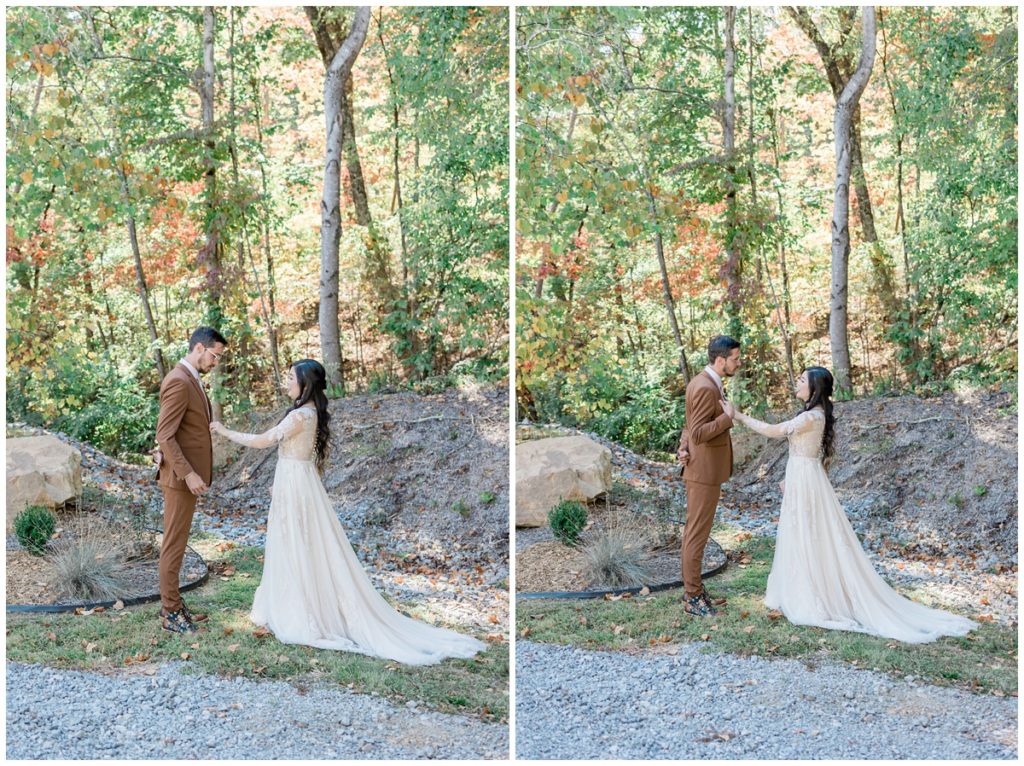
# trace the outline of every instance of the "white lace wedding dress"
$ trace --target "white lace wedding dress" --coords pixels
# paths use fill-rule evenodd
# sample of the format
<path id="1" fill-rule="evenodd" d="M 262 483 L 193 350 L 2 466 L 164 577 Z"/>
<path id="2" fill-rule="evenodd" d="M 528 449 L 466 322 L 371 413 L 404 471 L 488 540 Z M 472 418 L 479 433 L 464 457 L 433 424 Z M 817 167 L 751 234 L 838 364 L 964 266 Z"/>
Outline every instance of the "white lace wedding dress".
<path id="1" fill-rule="evenodd" d="M 223 430 L 224 435 L 243 446 L 262 448 L 278 445 L 278 455 L 268 519 L 262 580 L 256 592 L 250 618 L 255 624 L 269 628 L 282 643 L 356 652 L 413 665 L 429 665 L 449 657 L 470 658 L 486 647 L 477 639 L 406 617 L 393 609 L 375 590 L 355 554 L 332 507 L 313 460 L 317 418 L 315 407 L 305 406 L 290 412 L 276 427 L 260 435 Z"/>
<path id="2" fill-rule="evenodd" d="M 963 636 L 977 625 L 967 618 L 918 604 L 896 593 L 873 568 L 837 498 L 820 458 L 825 416 L 821 408 L 815 408 L 774 426 L 738 412 L 737 419 L 763 436 L 789 439 L 789 453 L 773 563 L 767 584 L 765 602 L 767 608 L 780 610 L 791 623 L 866 633 L 912 643 L 925 643 L 945 635 Z"/>

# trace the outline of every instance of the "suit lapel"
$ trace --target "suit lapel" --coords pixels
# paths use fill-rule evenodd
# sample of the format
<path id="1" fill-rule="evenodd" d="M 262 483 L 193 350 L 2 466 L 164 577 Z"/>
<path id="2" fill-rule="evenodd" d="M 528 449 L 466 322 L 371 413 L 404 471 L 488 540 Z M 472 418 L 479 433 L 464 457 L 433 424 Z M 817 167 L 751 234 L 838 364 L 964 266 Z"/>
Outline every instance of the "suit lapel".
<path id="1" fill-rule="evenodd" d="M 198 392 L 205 404 L 208 417 L 208 420 L 212 420 L 212 409 L 211 404 L 200 382 L 191 372 L 188 368 L 179 363 L 179 366 L 187 379 L 191 382 L 193 386 Z"/>

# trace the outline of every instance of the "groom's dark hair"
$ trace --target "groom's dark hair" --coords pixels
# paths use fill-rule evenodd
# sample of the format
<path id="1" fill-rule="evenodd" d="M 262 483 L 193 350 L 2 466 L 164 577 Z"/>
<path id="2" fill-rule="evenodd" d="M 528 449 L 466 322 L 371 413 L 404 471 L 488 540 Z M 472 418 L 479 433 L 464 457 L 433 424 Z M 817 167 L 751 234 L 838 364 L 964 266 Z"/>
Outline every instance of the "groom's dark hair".
<path id="1" fill-rule="evenodd" d="M 708 346 L 708 364 L 713 364 L 716 358 L 727 358 L 733 349 L 739 348 L 741 344 L 730 336 L 720 335 L 711 339 Z"/>
<path id="2" fill-rule="evenodd" d="M 206 326 L 199 326 L 190 336 L 188 349 L 190 352 L 195 348 L 196 344 L 201 343 L 208 348 L 217 343 L 227 346 L 229 342 L 216 329 Z"/>

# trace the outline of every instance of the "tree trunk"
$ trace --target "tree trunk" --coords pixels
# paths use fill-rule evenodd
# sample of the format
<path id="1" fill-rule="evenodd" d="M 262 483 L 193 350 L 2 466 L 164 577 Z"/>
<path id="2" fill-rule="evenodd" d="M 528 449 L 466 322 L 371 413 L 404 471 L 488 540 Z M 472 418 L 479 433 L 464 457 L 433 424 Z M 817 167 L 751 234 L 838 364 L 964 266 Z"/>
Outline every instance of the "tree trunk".
<path id="1" fill-rule="evenodd" d="M 326 139 L 323 192 L 321 204 L 321 266 L 319 288 L 319 320 L 323 362 L 326 369 L 328 386 L 335 395 L 344 393 L 341 344 L 339 326 L 339 246 L 341 231 L 340 206 L 340 168 L 342 159 L 343 119 L 342 102 L 344 85 L 367 34 L 370 10 L 367 6 L 359 6 L 356 10 L 350 33 L 335 54 L 327 70 L 323 92 Z"/>
<path id="2" fill-rule="evenodd" d="M 849 223 L 849 193 L 851 166 L 851 125 L 854 111 L 870 77 L 875 55 L 875 39 L 876 29 L 874 7 L 868 6 L 863 9 L 863 33 L 861 57 L 856 70 L 848 81 L 836 103 L 834 121 L 836 168 L 832 225 L 832 276 L 829 329 L 833 369 L 838 395 L 849 395 L 852 390 L 851 368 L 848 335 L 848 263 L 850 248 Z"/>
<path id="3" fill-rule="evenodd" d="M 343 144 L 350 189 L 357 222 L 361 226 L 368 227 L 372 226 L 372 217 L 369 209 L 367 192 L 356 141 L 355 126 L 351 102 L 353 81 L 351 74 L 347 79 L 342 94 L 343 126 L 344 133 Z"/>
<path id="4" fill-rule="evenodd" d="M 277 395 L 282 396 L 281 386 L 283 382 L 280 375 L 280 365 L 276 321 L 275 292 L 275 280 L 272 249 L 270 239 L 270 220 L 269 209 L 265 208 L 261 232 L 266 266 L 267 284 L 267 301 L 268 305 L 267 320 L 271 356 L 278 384 Z M 252 83 L 255 113 L 255 124 L 261 158 L 263 157 L 262 111 L 257 83 L 254 78 Z M 259 162 L 262 186 L 263 202 L 265 206 L 270 197 L 266 169 L 261 159 Z M 250 260 L 252 255 L 250 250 Z M 255 261 L 253 267 L 255 271 Z"/>
<path id="5" fill-rule="evenodd" d="M 684 380 L 684 387 L 689 384 L 691 374 L 683 343 L 679 326 L 675 311 L 675 306 L 668 274 L 664 252 L 662 236 L 658 219 L 658 213 L 655 199 L 649 188 L 649 184 L 644 184 L 647 191 L 648 204 L 655 231 L 655 248 L 660 270 L 665 305 L 673 335 L 679 355 L 679 368 Z"/>
<path id="6" fill-rule="evenodd" d="M 203 10 L 204 28 L 202 41 L 203 47 L 203 77 L 200 91 L 205 152 L 204 163 L 204 180 L 207 212 L 206 235 L 201 261 L 205 262 L 207 282 L 207 303 L 208 323 L 216 328 L 220 327 L 223 318 L 222 299 L 222 263 L 219 230 L 215 161 L 214 114 L 215 72 L 214 63 L 215 18 L 213 6 L 205 6 Z M 209 393 L 214 420 L 222 420 L 222 407 L 219 400 L 222 373 L 214 370 Z"/>
<path id="7" fill-rule="evenodd" d="M 893 323 L 901 310 L 894 283 L 893 268 L 888 256 L 878 239 L 863 161 L 863 155 L 861 147 L 860 113 L 859 104 L 853 110 L 851 126 L 851 166 L 852 180 L 857 203 L 857 214 L 862 227 L 864 242 L 869 245 L 869 255 L 874 283 L 874 291 L 883 305 L 885 323 Z M 797 9 L 787 8 L 788 13 L 816 47 L 823 64 L 834 97 L 837 102 L 855 71 L 852 50 L 844 44 L 855 22 L 855 8 L 842 8 L 838 10 L 840 22 L 840 40 L 838 45 L 832 46 L 824 38 L 812 20 L 807 9 L 802 7 Z"/>
<path id="8" fill-rule="evenodd" d="M 425 371 L 420 365 L 416 365 L 414 357 L 421 352 L 420 340 L 415 329 L 419 312 L 418 301 L 418 276 L 414 273 L 411 282 L 405 221 L 401 191 L 400 154 L 399 134 L 400 116 L 394 77 L 385 40 L 383 36 L 382 12 L 379 12 L 377 20 L 378 26 L 378 36 L 384 56 L 393 101 L 392 110 L 392 130 L 393 134 L 392 151 L 393 191 L 391 206 L 392 213 L 397 212 L 400 238 L 400 251 L 402 267 L 401 294 L 405 302 L 403 310 L 406 315 L 406 330 L 404 340 L 407 350 L 405 359 L 401 360 L 407 376 L 425 376 Z M 382 294 L 389 311 L 396 310 L 399 293 L 387 278 L 387 292 Z M 377 267 L 380 272 L 387 275 L 386 261 L 380 261 Z M 385 264 L 382 269 L 380 262 Z"/>
<path id="9" fill-rule="evenodd" d="M 161 382 L 166 374 L 166 367 L 159 344 L 158 335 L 149 300 L 137 234 L 136 223 L 132 213 L 128 211 L 125 221 L 133 256 L 138 291 L 153 350 L 154 360 Z M 116 162 L 120 179 L 122 198 L 127 207 L 129 200 L 129 193 L 126 176 L 121 159 L 117 158 Z"/>
<path id="10" fill-rule="evenodd" d="M 202 40 L 203 50 L 203 67 L 200 94 L 204 143 L 204 182 L 207 214 L 205 243 L 200 258 L 207 280 L 208 322 L 215 327 L 219 325 L 222 312 L 220 305 L 221 281 L 220 246 L 216 216 L 217 200 L 215 157 L 214 116 L 215 75 L 214 56 L 215 21 L 214 10 L 210 5 L 203 8 L 204 27 Z"/>
<path id="11" fill-rule="evenodd" d="M 740 289 L 741 271 L 738 245 L 737 206 L 735 179 L 736 168 L 734 160 L 735 146 L 735 70 L 736 56 L 734 40 L 736 6 L 726 6 L 725 11 L 724 109 L 723 126 L 723 141 L 726 160 L 727 210 L 724 275 L 726 279 L 726 295 L 725 304 L 728 321 L 727 332 L 738 339 L 742 336 Z"/>

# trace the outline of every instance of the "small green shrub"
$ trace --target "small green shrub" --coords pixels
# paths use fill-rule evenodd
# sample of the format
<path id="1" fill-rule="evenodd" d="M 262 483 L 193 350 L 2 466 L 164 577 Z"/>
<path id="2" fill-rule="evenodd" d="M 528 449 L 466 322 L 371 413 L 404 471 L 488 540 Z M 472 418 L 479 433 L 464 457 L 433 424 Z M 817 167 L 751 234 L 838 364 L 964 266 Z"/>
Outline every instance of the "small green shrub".
<path id="1" fill-rule="evenodd" d="M 19 542 L 27 551 L 34 555 L 42 555 L 46 545 L 56 528 L 56 517 L 51 510 L 43 506 L 27 506 L 15 519 L 14 526 L 16 535 Z"/>
<path id="2" fill-rule="evenodd" d="M 988 490 L 986 486 L 982 485 L 976 485 L 973 490 L 975 497 L 983 497 L 987 494 Z"/>
<path id="3" fill-rule="evenodd" d="M 550 510 L 548 516 L 548 524 L 557 539 L 567 545 L 574 545 L 578 542 L 580 533 L 587 523 L 587 507 L 578 501 L 569 501 L 563 500 Z"/>
<path id="4" fill-rule="evenodd" d="M 452 509 L 454 511 L 464 518 L 468 517 L 471 510 L 467 503 L 461 498 L 453 504 Z"/>
<path id="5" fill-rule="evenodd" d="M 496 496 L 493 492 L 485 491 L 480 494 L 479 500 L 481 504 L 486 505 L 493 503 L 496 498 Z"/>

